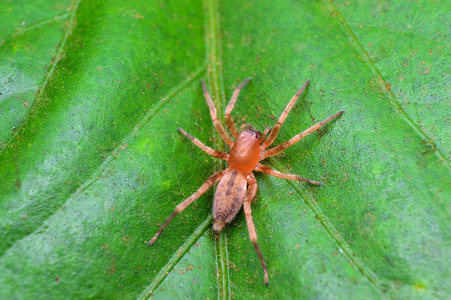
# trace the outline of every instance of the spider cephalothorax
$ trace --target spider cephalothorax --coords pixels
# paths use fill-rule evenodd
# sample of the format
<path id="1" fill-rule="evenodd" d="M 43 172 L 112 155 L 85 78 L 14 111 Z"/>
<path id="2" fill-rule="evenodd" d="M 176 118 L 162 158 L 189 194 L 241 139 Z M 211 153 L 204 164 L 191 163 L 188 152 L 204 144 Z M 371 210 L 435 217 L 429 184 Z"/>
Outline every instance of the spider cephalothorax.
<path id="1" fill-rule="evenodd" d="M 243 174 L 248 174 L 254 170 L 259 160 L 260 155 L 261 133 L 252 129 L 247 129 L 242 131 L 232 146 L 229 155 L 228 163 L 230 168 L 240 171 Z"/>
<path id="2" fill-rule="evenodd" d="M 230 153 L 226 153 L 210 148 L 180 128 L 178 130 L 204 151 L 213 156 L 227 161 L 229 166 L 224 170 L 215 173 L 192 195 L 179 204 L 170 216 L 161 226 L 153 238 L 147 244 L 152 245 L 159 235 L 174 217 L 202 195 L 215 183 L 219 181 L 214 197 L 213 214 L 214 220 L 213 229 L 217 232 L 221 231 L 226 224 L 232 221 L 243 205 L 249 232 L 250 238 L 258 255 L 264 271 L 265 284 L 268 285 L 268 271 L 257 241 L 255 226 L 253 222 L 250 203 L 254 199 L 257 189 L 257 183 L 252 171 L 259 171 L 277 177 L 306 182 L 317 185 L 321 183 L 292 174 L 281 173 L 258 162 L 268 157 L 276 155 L 343 113 L 343 110 L 301 132 L 288 141 L 270 149 L 266 150 L 274 141 L 282 125 L 291 109 L 309 82 L 308 80 L 299 91 L 292 98 L 272 129 L 268 128 L 262 133 L 258 131 L 250 124 L 242 124 L 240 132 L 237 128 L 230 113 L 233 109 L 241 88 L 251 79 L 247 78 L 234 92 L 231 100 L 227 107 L 225 116 L 228 127 L 234 137 L 234 142 L 217 118 L 216 111 L 210 96 L 207 91 L 203 79 L 202 81 L 203 91 L 208 104 L 214 125 L 219 134 L 230 147 Z"/>

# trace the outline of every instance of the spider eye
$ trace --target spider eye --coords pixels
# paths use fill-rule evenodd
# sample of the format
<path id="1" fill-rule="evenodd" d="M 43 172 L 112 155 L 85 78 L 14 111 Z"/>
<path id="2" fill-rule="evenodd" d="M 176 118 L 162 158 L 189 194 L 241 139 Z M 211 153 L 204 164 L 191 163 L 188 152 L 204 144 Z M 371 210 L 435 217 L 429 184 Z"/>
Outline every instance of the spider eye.
<path id="1" fill-rule="evenodd" d="M 256 137 L 256 139 L 260 139 L 262 134 L 261 133 L 260 131 L 256 130 L 253 126 L 249 125 L 249 127 L 248 125 L 246 130 L 245 128 L 245 132 L 250 134 Z"/>
<path id="2" fill-rule="evenodd" d="M 259 139 L 261 138 L 262 134 L 260 131 L 255 131 L 256 138 Z"/>

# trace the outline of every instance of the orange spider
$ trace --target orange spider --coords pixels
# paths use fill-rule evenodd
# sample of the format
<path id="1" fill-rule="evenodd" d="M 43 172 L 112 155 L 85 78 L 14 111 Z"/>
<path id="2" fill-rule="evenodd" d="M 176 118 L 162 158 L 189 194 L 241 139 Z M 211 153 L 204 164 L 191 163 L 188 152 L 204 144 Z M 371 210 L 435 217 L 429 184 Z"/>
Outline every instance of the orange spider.
<path id="1" fill-rule="evenodd" d="M 164 229 L 177 214 L 181 212 L 204 193 L 215 183 L 219 181 L 214 198 L 213 215 L 214 219 L 213 230 L 219 233 L 227 223 L 231 222 L 243 205 L 250 237 L 263 268 L 265 285 L 268 285 L 268 270 L 257 241 L 257 235 L 251 212 L 251 203 L 257 192 L 257 183 L 252 171 L 259 171 L 277 177 L 306 182 L 316 185 L 321 185 L 321 183 L 304 178 L 297 175 L 282 173 L 259 163 L 267 157 L 278 154 L 340 115 L 345 111 L 341 111 L 330 117 L 312 126 L 303 132 L 296 135 L 288 141 L 270 149 L 266 150 L 275 140 L 284 121 L 297 100 L 309 82 L 308 80 L 292 98 L 272 129 L 267 127 L 262 134 L 249 124 L 243 124 L 240 132 L 237 128 L 230 113 L 233 109 L 241 88 L 252 78 L 247 78 L 241 85 L 236 88 L 226 110 L 225 117 L 228 127 L 237 141 L 233 141 L 217 118 L 216 110 L 203 80 L 202 81 L 203 92 L 208 104 L 214 125 L 219 134 L 231 149 L 229 154 L 210 148 L 180 128 L 177 129 L 188 138 L 197 146 L 210 155 L 228 162 L 229 167 L 224 170 L 215 173 L 193 194 L 178 205 L 170 216 L 161 226 L 153 238 L 147 244 L 151 246 Z M 265 141 L 266 136 L 271 129 L 271 133 Z"/>

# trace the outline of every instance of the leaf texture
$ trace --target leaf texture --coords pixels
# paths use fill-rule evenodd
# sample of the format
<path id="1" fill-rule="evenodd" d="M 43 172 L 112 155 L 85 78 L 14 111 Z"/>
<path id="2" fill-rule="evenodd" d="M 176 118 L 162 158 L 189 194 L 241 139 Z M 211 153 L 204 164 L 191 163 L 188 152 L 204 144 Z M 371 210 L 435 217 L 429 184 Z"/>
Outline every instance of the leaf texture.
<path id="1" fill-rule="evenodd" d="M 0 235 L 0 298 L 153 298 L 157 299 L 190 298 L 251 299 L 255 298 L 332 299 L 444 299 L 449 292 L 450 212 L 448 67 L 445 60 L 449 56 L 447 2 L 361 1 L 144 1 L 43 1 L 35 2 L 3 2 L 0 7 L 4 17 L 0 25 Z M 260 245 L 269 269 L 270 285 L 265 287 L 260 263 L 250 240 L 243 212 L 218 236 L 211 229 L 212 189 L 175 218 L 151 248 L 145 245 L 179 202 L 195 192 L 211 173 L 227 167 L 224 163 L 208 156 L 176 131 L 179 126 L 216 150 L 229 151 L 213 127 L 199 81 L 204 78 L 224 126 L 223 113 L 235 87 L 247 77 L 253 78 L 242 91 L 232 114 L 237 124 L 250 123 L 260 130 L 273 125 L 295 91 L 309 78 L 311 82 L 291 112 L 276 139 L 275 146 L 339 110 L 346 110 L 341 117 L 264 163 L 270 167 L 325 183 L 321 188 L 256 173 L 259 189 L 252 210 Z"/>

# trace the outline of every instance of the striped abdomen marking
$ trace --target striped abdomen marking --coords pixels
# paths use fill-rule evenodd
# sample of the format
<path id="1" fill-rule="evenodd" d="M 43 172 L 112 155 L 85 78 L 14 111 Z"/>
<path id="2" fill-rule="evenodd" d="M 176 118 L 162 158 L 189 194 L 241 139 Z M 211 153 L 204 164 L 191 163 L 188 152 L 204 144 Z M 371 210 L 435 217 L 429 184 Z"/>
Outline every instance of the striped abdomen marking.
<path id="1" fill-rule="evenodd" d="M 231 221 L 242 207 L 247 188 L 247 181 L 244 175 L 237 171 L 232 169 L 223 176 L 219 183 L 215 193 L 213 210 L 214 222 L 213 229 L 218 232 L 222 230 L 223 226 Z"/>

